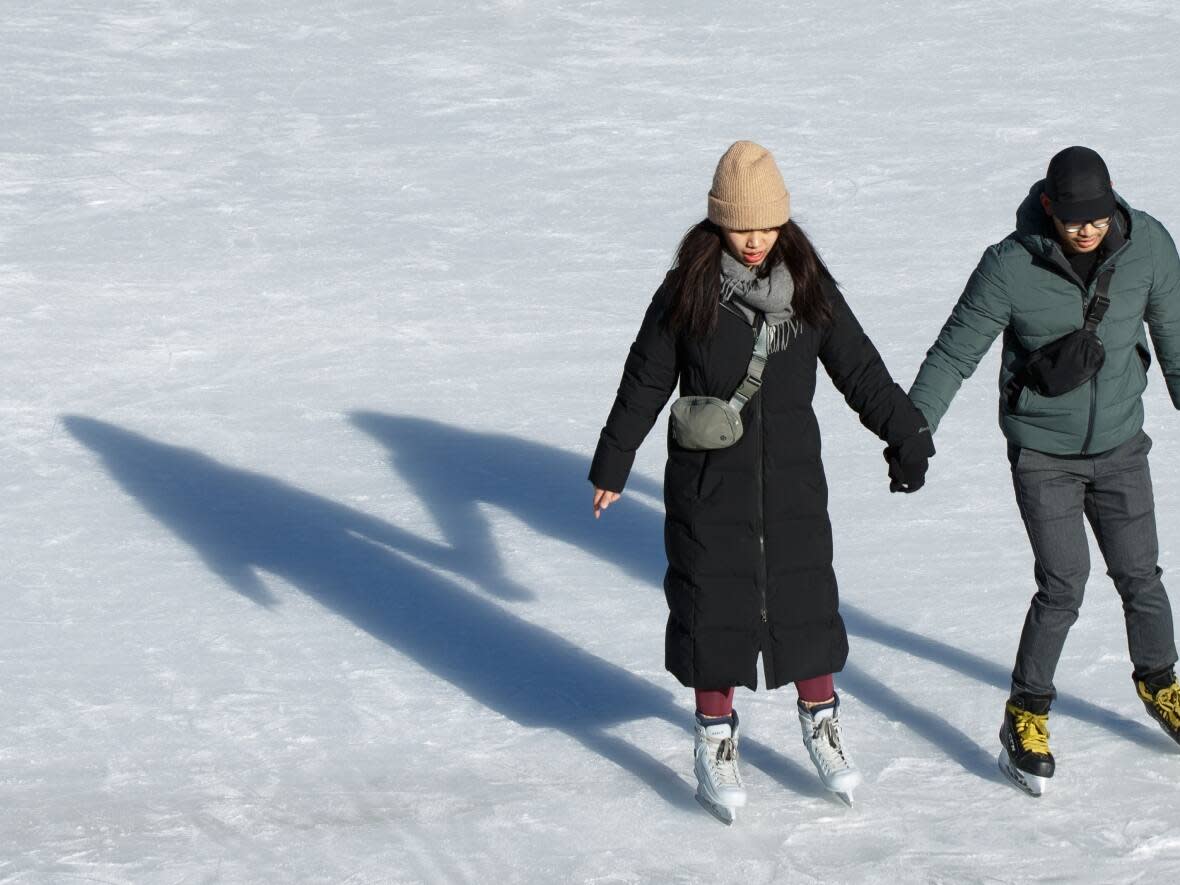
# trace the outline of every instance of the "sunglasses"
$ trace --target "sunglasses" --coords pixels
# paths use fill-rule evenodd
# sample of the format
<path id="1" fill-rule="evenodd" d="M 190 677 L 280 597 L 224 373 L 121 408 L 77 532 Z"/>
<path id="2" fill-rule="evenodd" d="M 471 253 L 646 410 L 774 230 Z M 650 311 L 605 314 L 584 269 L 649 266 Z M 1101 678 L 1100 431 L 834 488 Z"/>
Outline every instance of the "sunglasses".
<path id="1" fill-rule="evenodd" d="M 1090 226 L 1099 231 L 1107 230 L 1111 222 L 1111 217 L 1104 218 L 1081 222 L 1072 222 L 1068 223 L 1062 222 L 1064 230 L 1071 234 L 1078 234 L 1085 226 Z"/>

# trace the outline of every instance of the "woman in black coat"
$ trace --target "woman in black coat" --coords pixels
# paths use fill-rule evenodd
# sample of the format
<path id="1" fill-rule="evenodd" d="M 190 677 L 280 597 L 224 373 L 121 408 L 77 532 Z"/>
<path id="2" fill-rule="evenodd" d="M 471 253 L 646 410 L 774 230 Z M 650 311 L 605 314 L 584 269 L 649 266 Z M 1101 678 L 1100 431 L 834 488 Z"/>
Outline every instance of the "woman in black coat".
<path id="1" fill-rule="evenodd" d="M 746 797 L 736 765 L 737 717 L 732 708 L 733 686 L 757 687 L 756 660 L 761 653 L 768 688 L 796 683 L 804 740 L 826 786 L 847 800 L 860 777 L 842 746 L 833 674 L 843 668 L 849 647 L 838 604 L 819 430 L 811 404 L 820 362 L 865 426 L 887 442 L 893 491 L 912 491 L 921 486 L 932 447 L 921 416 L 891 376 L 803 231 L 789 219 L 789 196 L 771 153 L 751 142 L 737 142 L 721 158 L 709 196 L 709 217 L 692 228 L 680 245 L 674 265 L 653 298 L 628 357 L 616 399 L 600 438 L 590 473 L 596 518 L 619 497 L 639 447 L 679 381 L 681 395 L 730 399 L 751 370 L 755 339 L 765 325 L 768 356 L 760 383 L 740 412 L 743 434 L 725 448 L 689 449 L 670 425 L 664 486 L 667 569 L 664 586 L 669 612 L 666 635 L 666 668 L 697 695 L 696 758 L 699 800 L 728 822 Z"/>

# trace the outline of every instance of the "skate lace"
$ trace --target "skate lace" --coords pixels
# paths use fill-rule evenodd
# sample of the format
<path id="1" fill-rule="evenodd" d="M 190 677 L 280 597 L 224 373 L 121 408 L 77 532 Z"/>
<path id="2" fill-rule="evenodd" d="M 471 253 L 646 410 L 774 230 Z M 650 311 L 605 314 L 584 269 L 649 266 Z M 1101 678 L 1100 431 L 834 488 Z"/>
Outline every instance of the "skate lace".
<path id="1" fill-rule="evenodd" d="M 1168 722 L 1174 728 L 1180 728 L 1180 685 L 1174 683 L 1157 691 L 1152 699 L 1152 704 L 1156 709 Z"/>
<path id="2" fill-rule="evenodd" d="M 1036 714 L 1021 710 L 1016 710 L 1014 717 L 1014 727 L 1021 746 L 1027 751 L 1039 754 L 1046 755 L 1050 753 L 1048 741 L 1049 735 L 1047 714 Z"/>
<path id="3" fill-rule="evenodd" d="M 735 742 L 730 738 L 721 740 L 713 757 L 711 768 L 715 774 L 716 779 L 720 784 L 740 786 L 740 778 L 737 768 L 738 753 Z"/>
<path id="4" fill-rule="evenodd" d="M 812 743 L 822 751 L 820 754 L 828 768 L 843 767 L 849 764 L 843 747 L 838 722 L 833 718 L 827 718 L 820 720 L 812 729 Z"/>

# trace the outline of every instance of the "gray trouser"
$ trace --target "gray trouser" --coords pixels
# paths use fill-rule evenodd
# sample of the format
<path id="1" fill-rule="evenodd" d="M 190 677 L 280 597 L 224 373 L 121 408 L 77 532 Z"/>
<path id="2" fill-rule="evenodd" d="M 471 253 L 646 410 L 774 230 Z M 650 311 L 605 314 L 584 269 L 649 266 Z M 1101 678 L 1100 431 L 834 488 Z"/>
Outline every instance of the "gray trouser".
<path id="1" fill-rule="evenodd" d="M 1037 588 L 1025 620 L 1012 677 L 1012 691 L 1054 697 L 1053 677 L 1068 631 L 1077 618 L 1090 568 L 1089 550 L 1082 517 L 1089 521 L 1123 606 L 1131 661 L 1138 676 L 1166 669 L 1177 661 L 1170 604 L 1161 580 L 1152 486 L 1147 459 L 1152 440 L 1142 431 L 1127 442 L 1107 452 L 1090 456 L 1060 457 L 1012 446 L 1008 447 L 1017 502 L 1029 536 L 1035 560 L 1034 576 Z"/>

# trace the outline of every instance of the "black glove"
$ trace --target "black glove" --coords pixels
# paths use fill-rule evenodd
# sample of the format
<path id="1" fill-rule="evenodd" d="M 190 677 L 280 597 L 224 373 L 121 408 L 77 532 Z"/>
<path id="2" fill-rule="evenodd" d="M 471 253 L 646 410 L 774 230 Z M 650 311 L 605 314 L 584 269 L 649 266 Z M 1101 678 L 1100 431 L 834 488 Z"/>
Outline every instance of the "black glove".
<path id="1" fill-rule="evenodd" d="M 921 488 L 924 484 L 929 458 L 936 453 L 929 428 L 923 427 L 916 433 L 885 449 L 884 456 L 889 465 L 890 493 L 900 492 L 911 493 Z"/>

